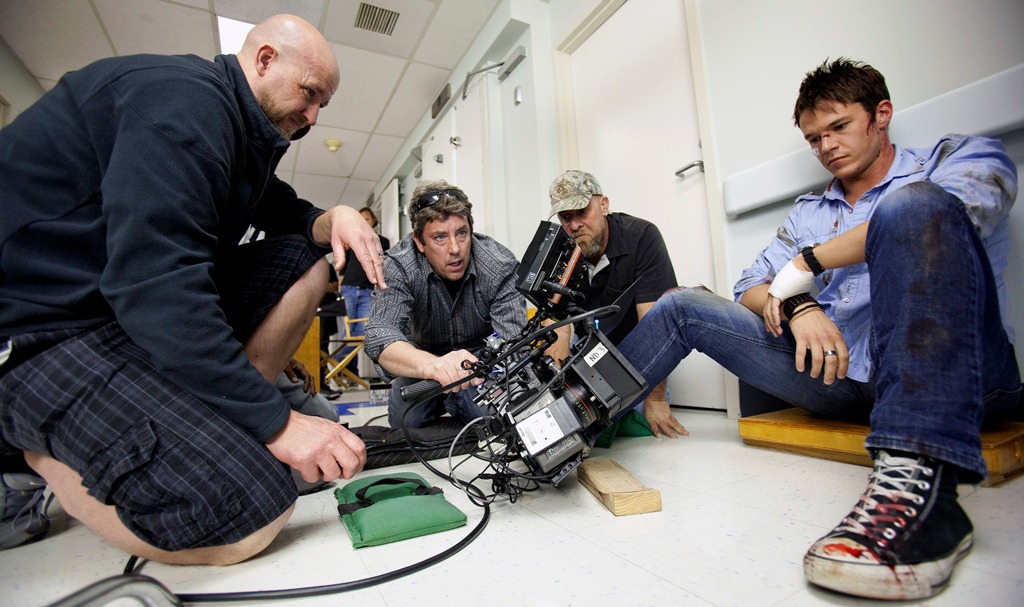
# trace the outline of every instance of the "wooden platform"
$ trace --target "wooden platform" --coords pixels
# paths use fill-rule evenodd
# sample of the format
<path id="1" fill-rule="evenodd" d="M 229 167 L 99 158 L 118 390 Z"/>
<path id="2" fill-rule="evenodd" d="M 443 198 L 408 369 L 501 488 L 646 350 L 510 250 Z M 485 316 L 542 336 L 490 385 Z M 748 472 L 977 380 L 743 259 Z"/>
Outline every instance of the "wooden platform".
<path id="1" fill-rule="evenodd" d="M 739 434 L 746 444 L 868 466 L 872 467 L 873 463 L 864 446 L 864 441 L 869 431 L 868 426 L 816 417 L 800 409 L 792 408 L 739 419 Z M 988 476 L 984 485 L 992 486 L 1024 471 L 1024 422 L 1004 422 L 997 427 L 982 433 L 981 437 L 983 453 L 988 469 Z"/>

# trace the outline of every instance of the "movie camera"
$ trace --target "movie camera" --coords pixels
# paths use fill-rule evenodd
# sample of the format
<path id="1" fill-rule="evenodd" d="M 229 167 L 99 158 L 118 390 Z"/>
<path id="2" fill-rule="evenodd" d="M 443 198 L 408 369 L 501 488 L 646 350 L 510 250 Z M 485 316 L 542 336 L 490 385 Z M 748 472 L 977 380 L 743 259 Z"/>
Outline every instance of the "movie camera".
<path id="1" fill-rule="evenodd" d="M 587 311 L 581 307 L 585 300 L 579 289 L 590 282 L 581 250 L 559 224 L 542 222 L 516 272 L 516 288 L 538 309 L 520 335 L 504 340 L 492 335 L 469 368 L 473 370 L 472 378 L 483 378 L 473 401 L 495 412 L 487 427 L 492 437 L 525 463 L 530 472 L 524 476 L 506 469 L 505 474 L 556 485 L 581 463 L 585 445 L 592 445 L 618 414 L 632 404 L 648 384 L 599 329 L 599 320 L 619 313 L 618 305 Z M 578 340 L 570 347 L 570 356 L 559 365 L 544 351 L 557 340 L 554 329 L 575 323 Z M 426 390 L 435 393 L 441 388 L 432 380 L 403 388 L 403 397 L 411 401 Z"/>

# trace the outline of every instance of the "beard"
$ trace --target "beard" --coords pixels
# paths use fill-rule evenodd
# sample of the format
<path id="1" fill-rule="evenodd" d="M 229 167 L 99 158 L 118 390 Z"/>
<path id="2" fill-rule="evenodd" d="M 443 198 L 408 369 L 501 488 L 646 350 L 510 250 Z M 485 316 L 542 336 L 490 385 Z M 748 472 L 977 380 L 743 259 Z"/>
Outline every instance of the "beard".
<path id="1" fill-rule="evenodd" d="M 291 140 L 293 134 L 305 126 L 303 120 L 293 118 L 293 113 L 285 109 L 274 99 L 267 93 L 261 90 L 255 93 L 256 100 L 268 118 L 275 127 L 287 140 Z M 286 128 L 285 123 L 291 118 L 295 128 Z"/>
<path id="2" fill-rule="evenodd" d="M 588 236 L 581 236 L 577 241 L 577 243 L 580 247 L 584 257 L 588 259 L 591 259 L 599 256 L 601 252 L 600 244 L 598 243 L 592 238 Z"/>
<path id="3" fill-rule="evenodd" d="M 589 231 L 579 230 L 573 237 L 585 257 L 589 260 L 596 260 L 602 253 L 605 240 L 606 226 L 602 226 L 597 232 L 590 234 Z"/>

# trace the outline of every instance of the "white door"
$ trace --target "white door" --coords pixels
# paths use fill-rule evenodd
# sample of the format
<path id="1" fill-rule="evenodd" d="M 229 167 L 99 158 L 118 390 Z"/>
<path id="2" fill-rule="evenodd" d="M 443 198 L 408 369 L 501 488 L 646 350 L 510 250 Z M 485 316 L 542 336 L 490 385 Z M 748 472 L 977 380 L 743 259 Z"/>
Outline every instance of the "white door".
<path id="1" fill-rule="evenodd" d="M 437 123 L 430 136 L 422 143 L 422 174 L 419 180 L 430 181 L 441 179 L 458 186 L 455 171 L 455 163 L 449 139 L 454 128 L 454 111 L 450 111 Z"/>
<path id="2" fill-rule="evenodd" d="M 697 114 L 684 6 L 680 0 L 630 0 L 625 3 L 571 53 L 572 89 L 578 168 L 595 174 L 610 202 L 610 208 L 655 222 L 665 238 L 679 285 L 703 284 L 721 293 L 715 282 L 711 236 L 703 173 L 697 167 L 677 177 L 675 171 L 701 158 Z M 725 410 L 725 372 L 705 355 L 694 352 L 669 377 L 672 404 Z"/>
<path id="3" fill-rule="evenodd" d="M 486 93 L 487 82 L 483 79 L 478 86 L 469 87 L 466 94 L 466 99 L 458 99 L 453 109 L 454 117 L 453 131 L 449 141 L 455 166 L 456 183 L 468 196 L 473 206 L 474 230 L 480 233 L 493 235 L 490 224 L 489 202 L 485 183 L 484 168 L 487 162 L 483 107 L 482 101 Z"/>
<path id="4" fill-rule="evenodd" d="M 491 235 L 490 216 L 483 168 L 486 163 L 484 120 L 482 101 L 487 83 L 481 82 L 479 86 L 475 85 L 467 90 L 466 99 L 459 99 L 440 121 L 422 147 L 422 180 L 443 179 L 463 190 L 469 198 L 473 206 L 474 231 Z"/>

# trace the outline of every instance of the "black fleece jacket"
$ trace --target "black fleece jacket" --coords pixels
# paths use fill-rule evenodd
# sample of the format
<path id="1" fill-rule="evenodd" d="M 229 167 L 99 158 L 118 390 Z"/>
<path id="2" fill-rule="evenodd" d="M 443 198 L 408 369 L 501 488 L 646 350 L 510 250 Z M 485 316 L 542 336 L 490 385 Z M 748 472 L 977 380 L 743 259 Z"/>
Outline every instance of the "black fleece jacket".
<path id="1" fill-rule="evenodd" d="M 0 337 L 50 329 L 100 326 L 115 320 L 146 353 L 159 372 L 201 400 L 210 404 L 263 441 L 283 426 L 290 410 L 279 391 L 250 365 L 219 306 L 212 270 L 224 253 L 237 245 L 249 225 L 309 236 L 313 220 L 322 213 L 273 175 L 277 164 L 289 145 L 261 110 L 234 55 L 219 56 L 212 62 L 198 57 L 142 55 L 101 60 L 67 76 L 0 133 Z"/>

